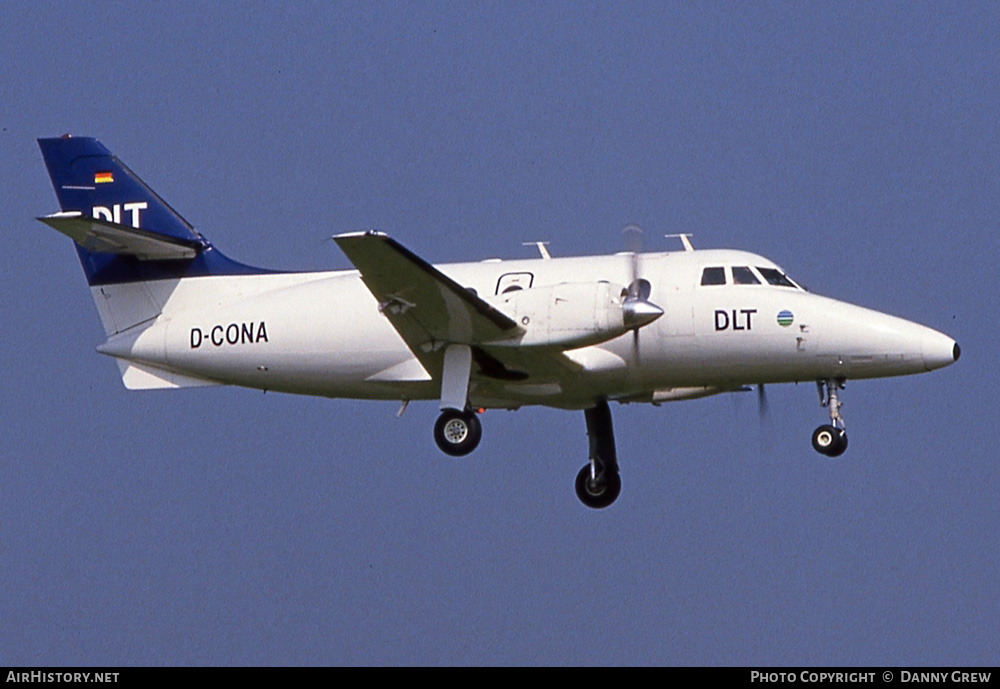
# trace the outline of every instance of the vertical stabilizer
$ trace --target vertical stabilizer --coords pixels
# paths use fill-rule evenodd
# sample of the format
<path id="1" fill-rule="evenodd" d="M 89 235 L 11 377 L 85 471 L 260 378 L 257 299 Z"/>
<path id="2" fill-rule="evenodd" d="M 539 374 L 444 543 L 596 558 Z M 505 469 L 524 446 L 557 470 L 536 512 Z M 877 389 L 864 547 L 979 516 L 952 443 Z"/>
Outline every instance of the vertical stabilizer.
<path id="1" fill-rule="evenodd" d="M 107 333 L 112 335 L 157 318 L 178 279 L 200 276 L 254 274 L 272 272 L 240 264 L 225 257 L 189 223 L 95 138 L 66 136 L 42 139 L 38 142 L 62 212 L 39 219 L 73 239 Z"/>

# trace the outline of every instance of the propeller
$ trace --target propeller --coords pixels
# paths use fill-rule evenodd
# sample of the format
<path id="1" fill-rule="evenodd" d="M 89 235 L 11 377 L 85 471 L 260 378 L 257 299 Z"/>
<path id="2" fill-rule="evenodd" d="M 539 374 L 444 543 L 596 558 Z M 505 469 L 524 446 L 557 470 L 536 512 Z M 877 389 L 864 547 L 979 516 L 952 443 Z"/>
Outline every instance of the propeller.
<path id="1" fill-rule="evenodd" d="M 635 361 L 639 364 L 639 331 L 641 327 L 650 323 L 663 315 L 663 310 L 648 300 L 651 293 L 651 283 L 640 277 L 641 269 L 642 229 L 633 222 L 623 228 L 623 238 L 626 250 L 630 254 L 631 266 L 631 281 L 623 293 L 623 317 L 625 326 L 633 330 L 633 356 Z"/>
<path id="2" fill-rule="evenodd" d="M 768 412 L 768 403 L 764 384 L 758 384 L 757 387 L 758 407 L 758 411 L 761 421 L 766 420 Z"/>

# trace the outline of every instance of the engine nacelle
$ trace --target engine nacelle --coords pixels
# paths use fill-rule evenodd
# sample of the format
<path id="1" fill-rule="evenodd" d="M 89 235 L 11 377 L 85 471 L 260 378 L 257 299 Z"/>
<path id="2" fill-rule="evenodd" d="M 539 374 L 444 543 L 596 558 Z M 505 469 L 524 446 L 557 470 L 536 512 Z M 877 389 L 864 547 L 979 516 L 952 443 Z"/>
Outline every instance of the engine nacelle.
<path id="1" fill-rule="evenodd" d="M 627 323 L 623 286 L 603 281 L 586 283 L 561 283 L 556 285 L 520 290 L 491 297 L 487 301 L 515 320 L 526 332 L 520 337 L 490 344 L 517 346 L 559 346 L 565 348 L 574 348 L 601 343 L 619 336 L 636 326 Z"/>

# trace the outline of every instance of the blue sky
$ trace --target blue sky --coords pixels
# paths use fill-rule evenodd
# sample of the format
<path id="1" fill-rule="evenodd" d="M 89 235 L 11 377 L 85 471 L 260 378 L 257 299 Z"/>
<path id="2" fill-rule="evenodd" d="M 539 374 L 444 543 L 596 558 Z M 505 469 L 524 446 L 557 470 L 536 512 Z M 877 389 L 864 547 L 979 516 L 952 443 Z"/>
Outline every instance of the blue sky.
<path id="1" fill-rule="evenodd" d="M 7 3 L 0 5 L 0 208 L 4 210 L 3 394 L 0 398 L 0 665 L 529 663 L 546 664 L 996 664 L 1000 655 L 996 419 L 1000 417 L 997 372 L 1000 12 L 990 3 Z M 430 438 L 436 405 L 415 404 L 398 420 L 395 404 L 316 399 L 232 389 L 127 392 L 113 362 L 93 351 L 104 336 L 70 241 L 33 219 L 57 208 L 34 138 L 66 133 L 97 136 L 229 256 L 247 263 L 287 269 L 348 268 L 329 236 L 338 232 L 380 228 L 432 262 L 531 256 L 521 241 L 548 240 L 554 256 L 620 251 L 624 224 L 642 224 L 650 251 L 673 247 L 663 233 L 692 232 L 696 246 L 748 249 L 770 257 L 811 290 L 922 322 L 957 338 L 964 352 L 958 365 L 922 376 L 849 383 L 843 401 L 852 447 L 837 461 L 813 453 L 808 434 L 825 419 L 813 385 L 772 386 L 763 423 L 753 395 L 731 395 L 665 406 L 613 406 L 624 488 L 614 507 L 595 513 L 578 504 L 571 484 L 588 451 L 582 414 L 543 409 L 487 413 L 481 448 L 463 460 L 443 456 Z"/>

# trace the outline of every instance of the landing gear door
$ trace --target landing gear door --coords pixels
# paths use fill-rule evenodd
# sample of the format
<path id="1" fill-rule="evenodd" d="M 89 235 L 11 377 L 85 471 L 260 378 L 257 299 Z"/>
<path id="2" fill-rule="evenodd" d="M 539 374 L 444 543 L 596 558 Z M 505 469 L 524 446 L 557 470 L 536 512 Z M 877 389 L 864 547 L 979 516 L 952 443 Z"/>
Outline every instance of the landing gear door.
<path id="1" fill-rule="evenodd" d="M 533 274 L 528 272 L 519 272 L 515 273 L 507 273 L 501 276 L 498 281 L 495 293 L 498 295 L 524 289 L 528 289 L 532 286 L 533 280 Z"/>

